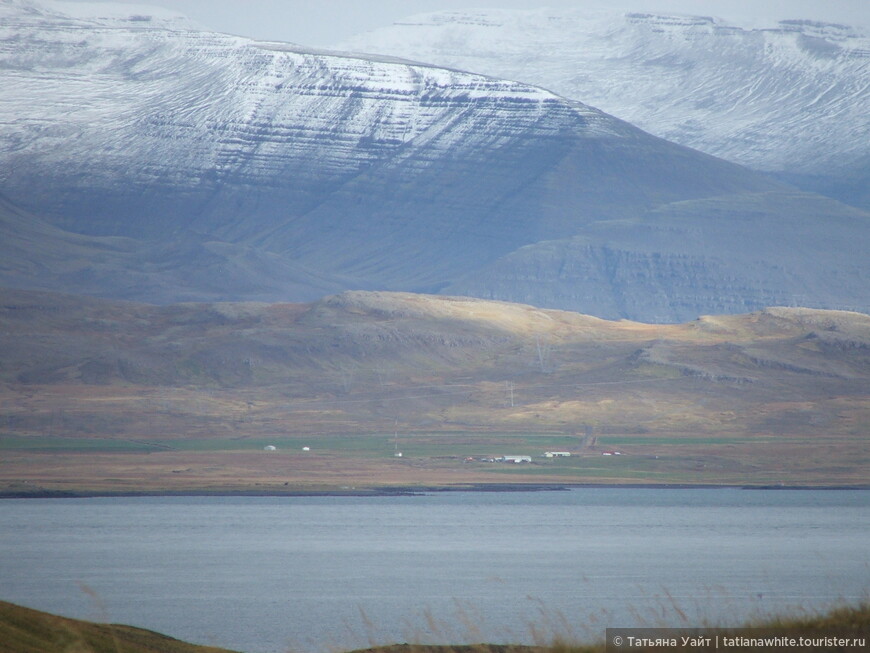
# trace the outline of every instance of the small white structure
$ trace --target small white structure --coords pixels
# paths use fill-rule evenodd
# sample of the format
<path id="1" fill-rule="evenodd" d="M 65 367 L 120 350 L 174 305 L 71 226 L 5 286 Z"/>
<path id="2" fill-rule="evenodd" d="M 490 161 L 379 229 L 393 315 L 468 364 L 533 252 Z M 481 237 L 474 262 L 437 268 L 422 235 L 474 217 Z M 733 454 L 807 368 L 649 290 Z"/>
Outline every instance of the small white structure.
<path id="1" fill-rule="evenodd" d="M 508 456 L 503 456 L 502 461 L 506 463 L 513 463 L 517 464 L 524 463 L 532 463 L 532 456 L 514 455 L 510 455 Z"/>
<path id="2" fill-rule="evenodd" d="M 547 458 L 566 457 L 570 457 L 572 453 L 565 451 L 548 451 L 543 455 Z"/>
<path id="3" fill-rule="evenodd" d="M 277 449 L 277 447 L 273 445 L 268 445 L 264 447 L 265 452 L 266 451 L 276 451 Z"/>
<path id="4" fill-rule="evenodd" d="M 310 451 L 310 447 L 306 446 L 305 446 L 301 449 L 305 452 L 306 452 Z"/>

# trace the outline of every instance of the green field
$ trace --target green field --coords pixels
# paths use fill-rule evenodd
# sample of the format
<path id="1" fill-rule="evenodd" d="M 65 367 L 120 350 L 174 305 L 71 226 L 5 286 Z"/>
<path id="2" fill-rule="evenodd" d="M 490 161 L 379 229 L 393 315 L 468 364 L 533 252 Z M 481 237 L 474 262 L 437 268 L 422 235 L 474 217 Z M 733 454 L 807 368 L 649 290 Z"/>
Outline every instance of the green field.
<path id="1" fill-rule="evenodd" d="M 45 436 L 0 435 L 0 451 L 66 452 L 72 453 L 101 452 L 148 452 L 160 450 L 160 446 L 136 441 L 101 438 Z"/>
<path id="2" fill-rule="evenodd" d="M 870 464 L 870 454 L 861 438 L 828 439 L 825 445 L 810 437 L 701 437 L 666 435 L 608 435 L 593 439 L 550 432 L 492 433 L 458 431 L 399 433 L 381 432 L 362 433 L 144 439 L 0 434 L 0 449 L 7 461 L 6 489 L 14 493 L 24 484 L 52 490 L 65 489 L 79 492 L 119 490 L 160 491 L 162 482 L 168 482 L 174 492 L 199 488 L 246 490 L 267 486 L 305 491 L 310 485 L 320 490 L 349 484 L 359 487 L 418 484 L 430 486 L 512 482 L 517 483 L 705 484 L 722 485 L 830 485 L 832 478 L 842 478 L 841 485 L 866 486 L 866 476 L 859 471 Z M 517 464 L 485 461 L 507 455 L 531 456 L 532 462 Z M 571 451 L 571 457 L 544 458 L 545 451 Z M 619 451 L 621 455 L 601 455 L 609 451 Z"/>
<path id="3" fill-rule="evenodd" d="M 320 435 L 261 437 L 163 439 L 150 441 L 99 437 L 0 435 L 0 451 L 81 452 L 152 452 L 169 450 L 194 452 L 259 451 L 270 445 L 277 448 L 276 454 L 304 454 L 303 447 L 310 447 L 310 452 L 367 457 L 391 457 L 397 449 L 407 456 L 424 457 L 461 457 L 489 455 L 494 456 L 507 454 L 541 455 L 545 450 L 570 448 L 577 445 L 577 438 L 545 434 L 416 433 L 412 435 L 399 435 L 384 433 L 356 433 Z"/>

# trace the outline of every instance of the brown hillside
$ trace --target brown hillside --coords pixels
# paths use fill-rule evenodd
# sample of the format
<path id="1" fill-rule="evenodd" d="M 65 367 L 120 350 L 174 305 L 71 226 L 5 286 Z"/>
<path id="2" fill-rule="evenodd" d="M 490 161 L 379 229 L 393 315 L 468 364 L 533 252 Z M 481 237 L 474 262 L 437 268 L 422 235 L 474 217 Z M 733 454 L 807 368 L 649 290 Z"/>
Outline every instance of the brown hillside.
<path id="1" fill-rule="evenodd" d="M 870 315 L 783 307 L 738 316 L 709 316 L 681 325 L 649 325 L 491 301 L 379 292 L 348 292 L 311 304 L 180 304 L 162 307 L 6 289 L 0 296 L 0 446 L 6 455 L 0 479 L 9 492 L 87 487 L 104 491 L 151 489 L 329 488 L 349 484 L 454 484 L 490 482 L 604 482 L 800 484 L 865 484 L 870 420 Z M 571 450 L 572 459 L 538 460 L 531 466 L 478 465 L 478 458 L 514 453 L 541 455 L 546 450 Z M 603 461 L 601 453 L 619 450 L 621 458 Z M 267 443 L 278 447 L 277 455 L 263 456 Z M 400 461 L 392 455 L 400 444 L 406 455 Z M 304 444 L 311 455 L 298 458 Z"/>

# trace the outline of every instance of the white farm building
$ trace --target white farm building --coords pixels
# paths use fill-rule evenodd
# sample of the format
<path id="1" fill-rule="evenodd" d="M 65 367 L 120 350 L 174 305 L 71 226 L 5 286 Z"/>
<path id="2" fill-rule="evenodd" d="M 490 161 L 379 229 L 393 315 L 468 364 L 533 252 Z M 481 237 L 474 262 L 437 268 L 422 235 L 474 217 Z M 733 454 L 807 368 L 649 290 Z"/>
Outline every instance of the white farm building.
<path id="1" fill-rule="evenodd" d="M 515 464 L 524 463 L 532 463 L 532 457 L 523 455 L 509 455 L 507 456 L 503 456 L 500 460 L 506 463 L 517 463 Z"/>

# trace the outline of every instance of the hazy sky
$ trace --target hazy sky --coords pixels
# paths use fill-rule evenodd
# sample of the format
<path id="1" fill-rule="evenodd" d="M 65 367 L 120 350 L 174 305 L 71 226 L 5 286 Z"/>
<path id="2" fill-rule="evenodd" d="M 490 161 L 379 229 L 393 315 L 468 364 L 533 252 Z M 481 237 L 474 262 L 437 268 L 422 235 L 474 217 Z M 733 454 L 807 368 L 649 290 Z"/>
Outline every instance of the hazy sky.
<path id="1" fill-rule="evenodd" d="M 429 11 L 492 7 L 532 9 L 544 7 L 561 8 L 588 8 L 605 7 L 652 11 L 664 11 L 715 16 L 741 26 L 752 26 L 759 22 L 766 24 L 781 18 L 807 18 L 870 27 L 870 0 L 210 0 L 209 0 L 110 0 L 127 4 L 146 4 L 162 6 L 182 12 L 205 26 L 215 30 L 263 39 L 288 41 L 318 47 L 328 46 L 354 34 L 388 24 L 400 18 Z"/>

